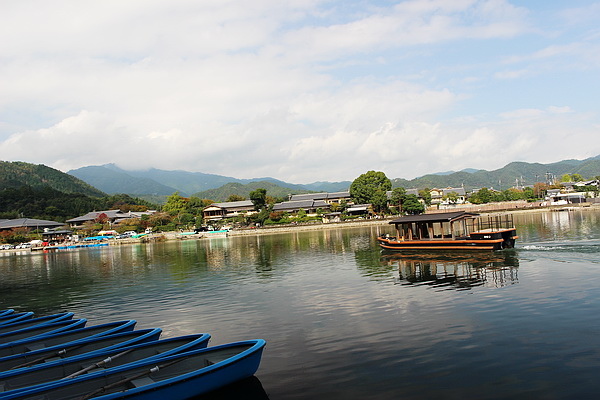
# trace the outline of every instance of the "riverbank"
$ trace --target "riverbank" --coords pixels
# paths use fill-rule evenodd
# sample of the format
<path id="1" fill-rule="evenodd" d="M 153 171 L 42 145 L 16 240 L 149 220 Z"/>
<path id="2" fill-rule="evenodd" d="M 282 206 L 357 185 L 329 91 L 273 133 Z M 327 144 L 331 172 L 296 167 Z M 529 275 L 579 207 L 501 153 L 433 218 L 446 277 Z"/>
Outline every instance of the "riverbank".
<path id="1" fill-rule="evenodd" d="M 391 221 L 399 216 L 391 216 L 386 218 L 363 219 L 344 222 L 318 223 L 286 225 L 251 228 L 242 228 L 230 230 L 227 234 L 228 237 L 265 235 L 281 234 L 293 232 L 350 228 L 369 226 L 387 225 Z M 513 213 L 564 212 L 594 210 L 600 209 L 600 204 L 594 204 L 585 203 L 581 204 L 574 204 L 567 206 L 553 206 L 530 208 L 513 208 L 500 210 L 494 209 L 486 210 L 483 206 L 476 210 L 464 210 L 460 209 L 446 210 L 440 210 L 436 212 L 462 211 L 475 212 L 483 215 L 509 212 Z M 173 231 L 150 234 L 139 239 L 129 239 L 109 240 L 101 243 L 109 246 L 124 245 L 162 241 L 187 240 L 202 240 L 208 238 L 202 234 L 194 235 L 181 235 L 181 231 Z M 24 253 L 25 254 L 35 250 L 46 250 L 43 248 L 37 248 L 35 249 L 18 249 L 0 250 L 0 254 Z M 60 246 L 59 250 L 63 250 L 69 246 Z M 51 250 L 58 250 L 54 248 Z"/>
<path id="2" fill-rule="evenodd" d="M 235 229 L 228 232 L 228 236 L 268 235 L 273 234 L 306 231 L 347 228 L 382 225 L 388 226 L 389 222 L 399 217 L 397 215 L 385 218 L 356 220 L 345 222 L 317 223 L 271 226 L 256 228 L 249 228 Z M 441 212 L 464 211 L 478 213 L 482 215 L 504 213 L 535 213 L 552 211 L 553 212 L 562 212 L 567 211 L 600 209 L 600 204 L 594 204 L 584 203 L 564 206 L 529 207 L 519 208 L 506 208 L 500 209 L 494 208 L 486 209 L 484 205 L 476 209 L 465 210 L 458 208 L 454 209 L 438 210 L 435 212 Z M 177 232 L 168 232 L 155 235 L 162 235 L 167 240 L 174 240 L 181 239 L 181 235 Z"/>
<path id="3" fill-rule="evenodd" d="M 305 224 L 265 227 L 253 229 L 237 229 L 229 232 L 229 236 L 260 235 L 282 233 L 286 233 L 294 231 L 304 231 L 345 228 L 360 227 L 372 225 L 388 225 L 390 221 L 399 217 L 397 216 L 391 216 L 386 218 L 376 219 L 355 220 L 350 222 L 322 223 L 312 224 Z M 502 213 L 532 213 L 553 211 L 554 212 L 600 209 L 600 204 L 589 204 L 585 203 L 581 205 L 554 206 L 531 208 L 512 208 L 499 210 L 495 209 L 486 210 L 484 207 L 480 207 L 477 211 L 473 210 L 468 211 L 478 213 L 484 215 Z M 458 208 L 449 210 L 440 210 L 436 212 L 466 211 Z"/>

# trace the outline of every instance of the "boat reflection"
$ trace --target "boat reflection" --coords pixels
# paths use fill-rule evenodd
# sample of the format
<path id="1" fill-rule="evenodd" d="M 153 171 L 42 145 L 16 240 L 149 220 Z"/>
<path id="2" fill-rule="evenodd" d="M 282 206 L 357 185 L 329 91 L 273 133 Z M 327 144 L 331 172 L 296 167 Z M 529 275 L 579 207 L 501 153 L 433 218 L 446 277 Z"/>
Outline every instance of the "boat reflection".
<path id="1" fill-rule="evenodd" d="M 260 381 L 256 376 L 252 376 L 229 385 L 217 390 L 204 395 L 192 398 L 192 400 L 231 400 L 235 399 L 258 400 L 270 400 Z"/>
<path id="2" fill-rule="evenodd" d="M 382 264 L 398 269 L 398 277 L 395 281 L 399 284 L 414 285 L 412 284 L 425 285 L 442 289 L 467 290 L 477 286 L 496 287 L 501 287 L 518 283 L 518 259 L 515 252 L 511 251 L 486 254 L 435 253 L 423 254 L 382 254 L 381 260 Z"/>

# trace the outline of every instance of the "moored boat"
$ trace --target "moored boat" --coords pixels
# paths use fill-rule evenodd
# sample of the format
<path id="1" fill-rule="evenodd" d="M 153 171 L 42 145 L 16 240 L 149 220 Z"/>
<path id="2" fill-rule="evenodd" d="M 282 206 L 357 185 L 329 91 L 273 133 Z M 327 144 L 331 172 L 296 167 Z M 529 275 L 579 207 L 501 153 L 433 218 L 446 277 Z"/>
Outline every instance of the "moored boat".
<path id="1" fill-rule="evenodd" d="M 203 237 L 210 238 L 225 238 L 229 236 L 229 230 L 227 229 L 220 229 L 222 230 L 218 230 L 202 232 Z"/>
<path id="2" fill-rule="evenodd" d="M 8 334 L 13 331 L 19 330 L 35 326 L 40 326 L 64 320 L 71 320 L 75 313 L 69 312 L 65 312 L 56 314 L 45 316 L 29 319 L 21 320 L 11 323 L 7 323 L 0 325 L 0 342 L 3 342 L 2 337 Z"/>
<path id="3" fill-rule="evenodd" d="M 86 327 L 80 323 L 75 329 L 65 330 L 51 334 L 31 336 L 0 345 L 0 358 L 6 356 L 34 350 L 46 348 L 55 344 L 71 342 L 76 340 L 133 330 L 136 324 L 136 320 L 120 321 Z"/>
<path id="4" fill-rule="evenodd" d="M 27 368 L 37 364 L 50 362 L 87 353 L 96 352 L 128 346 L 135 344 L 149 341 L 158 340 L 162 332 L 160 328 L 120 332 L 111 334 L 99 335 L 88 335 L 78 339 L 71 338 L 68 342 L 68 337 L 64 336 L 52 337 L 47 340 L 36 344 L 40 347 L 27 347 L 14 349 L 15 353 L 0 358 L 0 371 L 6 371 L 12 369 L 23 368 Z"/>
<path id="5" fill-rule="evenodd" d="M 512 215 L 496 215 L 485 218 L 475 213 L 460 211 L 456 212 L 435 213 L 405 216 L 394 220 L 389 223 L 395 225 L 396 236 L 382 235 L 377 238 L 380 246 L 386 250 L 402 251 L 443 250 L 499 250 L 514 247 L 517 237 Z"/>
<path id="6" fill-rule="evenodd" d="M 18 344 L 47 337 L 71 330 L 84 327 L 87 322 L 87 319 L 73 319 L 49 323 L 39 326 L 31 326 L 26 328 L 20 329 L 5 333 L 0 339 L 0 356 L 8 349 L 15 348 Z"/>
<path id="7" fill-rule="evenodd" d="M 195 334 L 148 342 L 111 350 L 92 353 L 86 353 L 78 356 L 70 357 L 52 362 L 35 365 L 29 368 L 24 368 L 0 372 L 0 385 L 4 391 L 14 390 L 66 378 L 71 379 L 81 375 L 95 373 L 126 364 L 146 361 L 206 347 L 210 338 L 210 334 Z"/>
<path id="8" fill-rule="evenodd" d="M 6 324 L 13 323 L 17 321 L 22 320 L 33 318 L 34 314 L 33 312 L 24 312 L 20 313 L 12 313 L 7 315 L 1 316 L 0 317 L 0 326 L 2 326 Z"/>
<path id="9" fill-rule="evenodd" d="M 156 399 L 183 399 L 201 395 L 239 380 L 252 376 L 258 369 L 265 344 L 265 340 L 257 339 L 201 349 L 131 364 L 126 364 L 106 371 L 69 379 L 65 379 L 13 391 L 2 393 L 4 399 L 42 398 L 47 400 L 60 399 L 86 399 L 95 398 L 104 400 L 121 398 Z"/>

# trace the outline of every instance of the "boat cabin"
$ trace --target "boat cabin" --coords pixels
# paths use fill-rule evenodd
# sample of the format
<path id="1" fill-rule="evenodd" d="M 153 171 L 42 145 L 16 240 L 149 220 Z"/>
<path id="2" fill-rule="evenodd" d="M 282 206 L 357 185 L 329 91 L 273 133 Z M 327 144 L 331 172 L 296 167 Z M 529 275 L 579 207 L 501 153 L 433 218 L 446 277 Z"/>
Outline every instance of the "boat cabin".
<path id="1" fill-rule="evenodd" d="M 415 249 L 424 248 L 428 249 L 442 247 L 449 249 L 476 248 L 497 249 L 514 247 L 514 242 L 517 237 L 513 222 L 512 215 L 492 215 L 483 218 L 478 214 L 461 211 L 453 212 L 412 215 L 402 217 L 389 222 L 395 226 L 396 236 L 385 235 L 378 238 L 381 246 L 386 249 L 405 248 Z"/>
<path id="2" fill-rule="evenodd" d="M 427 214 L 405 216 L 389 222 L 395 225 L 398 239 L 403 240 L 421 240 L 425 239 L 429 240 L 440 239 L 438 240 L 451 239 L 468 236 L 475 224 L 474 223 L 479 214 L 464 212 L 451 212 L 447 213 Z"/>

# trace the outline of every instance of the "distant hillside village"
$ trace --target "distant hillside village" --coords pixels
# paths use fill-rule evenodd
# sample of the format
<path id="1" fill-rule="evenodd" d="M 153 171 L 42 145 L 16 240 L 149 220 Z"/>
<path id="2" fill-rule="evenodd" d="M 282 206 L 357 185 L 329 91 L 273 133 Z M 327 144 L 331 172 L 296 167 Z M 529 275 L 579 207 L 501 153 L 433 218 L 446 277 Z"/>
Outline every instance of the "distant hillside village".
<path id="1" fill-rule="evenodd" d="M 385 205 L 357 202 L 349 191 L 289 195 L 286 201 L 270 202 L 265 189 L 251 193 L 251 200 L 243 199 L 216 203 L 206 200 L 182 197 L 176 193 L 170 196 L 161 210 L 125 211 L 118 209 L 95 211 L 61 222 L 28 218 L 0 219 L 0 243 L 6 248 L 16 243 L 26 247 L 25 241 L 33 234 L 38 242 L 49 243 L 70 240 L 75 236 L 83 238 L 106 234 L 129 237 L 137 233 L 197 229 L 211 229 L 285 224 L 314 223 L 335 223 L 349 220 L 379 218 L 392 214 L 430 212 L 453 209 L 480 211 L 487 209 L 504 209 L 527 208 L 600 202 L 600 180 L 565 182 L 554 186 L 514 187 L 503 192 L 485 188 L 468 192 L 463 187 L 423 190 L 398 188 L 385 191 Z M 539 197 L 541 189 L 544 198 Z M 410 199 L 416 200 L 410 205 Z"/>

